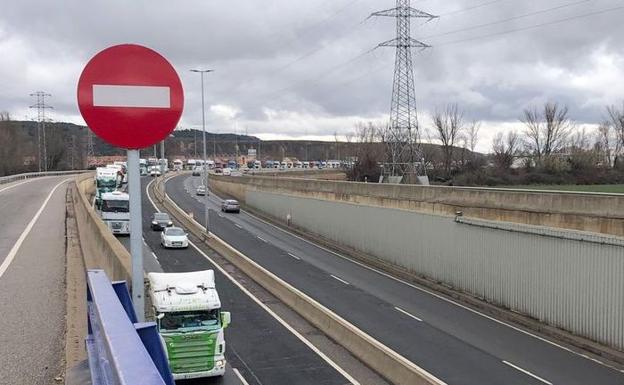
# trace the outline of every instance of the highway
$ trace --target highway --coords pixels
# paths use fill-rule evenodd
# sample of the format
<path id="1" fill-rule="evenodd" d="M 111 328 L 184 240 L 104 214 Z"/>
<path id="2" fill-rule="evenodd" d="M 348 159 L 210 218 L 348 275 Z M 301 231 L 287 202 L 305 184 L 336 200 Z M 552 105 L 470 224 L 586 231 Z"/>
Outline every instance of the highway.
<path id="1" fill-rule="evenodd" d="M 344 376 L 326 360 L 309 347 L 288 328 L 283 325 L 259 303 L 247 294 L 245 290 L 226 276 L 226 272 L 218 268 L 210 259 L 214 254 L 208 248 L 201 246 L 184 249 L 165 249 L 160 246 L 160 232 L 152 230 L 150 226 L 151 216 L 156 210 L 149 198 L 145 195 L 146 187 L 152 178 L 142 178 L 142 190 L 144 194 L 142 201 L 143 230 L 147 253 L 154 252 L 154 257 L 164 272 L 182 272 L 206 269 L 214 269 L 216 282 L 223 309 L 232 313 L 232 323 L 226 330 L 226 356 L 231 366 L 236 369 L 249 385 L 342 385 L 353 383 L 352 379 Z M 206 384 L 210 383 L 229 384 L 237 384 L 241 383 L 234 377 L 233 370 L 229 370 L 227 376 L 222 379 L 179 381 L 185 384 Z"/>
<path id="2" fill-rule="evenodd" d="M 38 178 L 0 186 L 0 290 L 2 299 L 0 308 L 0 384 L 15 384 L 46 385 L 55 383 L 55 378 L 63 373 L 65 314 L 65 196 L 68 176 Z"/>
<path id="3" fill-rule="evenodd" d="M 579 354 L 564 346 L 514 326 L 496 320 L 418 286 L 399 280 L 338 255 L 264 222 L 244 212 L 240 214 L 222 214 L 218 212 L 220 199 L 210 193 L 210 230 L 247 256 L 349 321 L 370 335 L 448 384 L 552 384 L 575 385 L 624 383 L 624 373 L 598 361 Z M 196 218 L 203 218 L 203 198 L 194 195 L 195 186 L 200 183 L 199 178 L 182 175 L 172 178 L 166 185 L 167 194 L 185 211 L 193 212 Z"/>

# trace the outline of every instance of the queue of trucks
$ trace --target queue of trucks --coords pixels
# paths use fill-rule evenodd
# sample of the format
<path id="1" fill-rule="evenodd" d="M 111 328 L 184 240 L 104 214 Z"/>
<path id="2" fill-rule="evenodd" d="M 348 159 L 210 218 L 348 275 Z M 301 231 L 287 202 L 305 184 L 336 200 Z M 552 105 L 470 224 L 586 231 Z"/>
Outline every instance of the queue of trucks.
<path id="1" fill-rule="evenodd" d="M 130 233 L 129 218 L 129 198 L 128 194 L 120 190 L 127 179 L 125 165 L 120 162 L 119 164 L 113 164 L 97 168 L 95 178 L 95 192 L 94 207 L 98 212 L 102 220 L 113 234 L 126 235 Z"/>
<path id="2" fill-rule="evenodd" d="M 160 337 L 174 380 L 219 376 L 224 376 L 226 367 L 224 330 L 231 322 L 230 312 L 221 311 L 221 304 L 215 284 L 214 270 L 183 273 L 149 273 L 149 293 Z M 127 171 L 125 162 L 117 162 L 96 169 L 94 206 L 102 220 L 114 235 L 128 235 L 130 232 L 129 195 L 122 190 L 127 180 Z M 140 159 L 140 175 L 147 175 L 157 168 L 160 173 L 161 166 L 152 161 Z M 173 161 L 174 169 L 181 167 L 181 162 Z"/>

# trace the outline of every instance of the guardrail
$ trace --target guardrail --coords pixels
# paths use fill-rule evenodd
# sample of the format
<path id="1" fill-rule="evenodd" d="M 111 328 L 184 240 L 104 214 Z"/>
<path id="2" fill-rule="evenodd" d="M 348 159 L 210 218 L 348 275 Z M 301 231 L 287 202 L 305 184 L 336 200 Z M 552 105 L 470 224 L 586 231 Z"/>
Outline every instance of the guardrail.
<path id="1" fill-rule="evenodd" d="M 153 191 L 157 201 L 163 205 L 179 223 L 192 234 L 205 241 L 207 245 L 224 257 L 231 263 L 291 308 L 309 322 L 321 330 L 331 338 L 392 383 L 398 385 L 442 385 L 443 383 L 432 375 L 412 362 L 368 335 L 318 302 L 264 268 L 210 232 L 210 237 L 206 237 L 205 228 L 181 209 L 165 192 L 163 179 L 156 181 Z"/>
<path id="2" fill-rule="evenodd" d="M 132 304 L 130 295 L 125 281 L 111 283 L 103 270 L 88 270 L 87 276 L 88 335 L 86 339 L 86 346 L 92 385 L 175 385 L 158 333 L 155 322 L 138 323 Z"/>
<path id="3" fill-rule="evenodd" d="M 25 173 L 6 176 L 0 178 L 0 185 L 3 184 L 10 183 L 15 181 L 28 179 L 40 177 L 45 176 L 56 176 L 78 174 L 93 171 L 91 170 L 71 170 L 69 171 L 57 171 L 41 172 Z"/>

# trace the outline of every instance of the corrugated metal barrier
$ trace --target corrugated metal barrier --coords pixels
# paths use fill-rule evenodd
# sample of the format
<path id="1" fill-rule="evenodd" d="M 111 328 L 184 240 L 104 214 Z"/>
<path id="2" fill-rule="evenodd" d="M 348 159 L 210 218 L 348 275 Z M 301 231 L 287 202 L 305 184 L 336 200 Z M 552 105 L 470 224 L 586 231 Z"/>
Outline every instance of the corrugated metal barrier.
<path id="1" fill-rule="evenodd" d="M 275 217 L 285 219 L 289 213 L 293 224 L 339 243 L 375 256 L 413 272 L 439 281 L 493 303 L 530 316 L 574 333 L 622 350 L 624 345 L 624 242 L 622 238 L 524 225 L 426 214 L 403 210 L 376 207 L 255 191 L 246 191 L 246 203 Z"/>

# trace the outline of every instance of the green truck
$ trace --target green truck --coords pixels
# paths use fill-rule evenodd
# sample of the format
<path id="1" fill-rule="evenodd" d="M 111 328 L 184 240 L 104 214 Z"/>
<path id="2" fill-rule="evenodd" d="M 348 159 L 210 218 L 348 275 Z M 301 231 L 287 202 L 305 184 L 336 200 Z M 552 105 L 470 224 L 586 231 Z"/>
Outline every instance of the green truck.
<path id="1" fill-rule="evenodd" d="M 162 344 L 167 355 L 170 368 L 175 380 L 207 377 L 224 376 L 226 367 L 224 330 L 231 321 L 230 312 L 221 312 L 221 303 L 216 289 L 213 270 L 183 273 L 148 273 L 150 287 L 149 293 L 158 326 Z"/>

